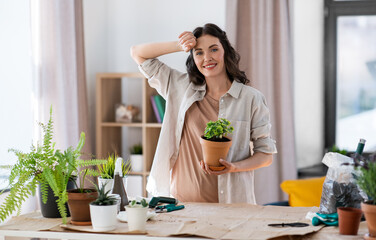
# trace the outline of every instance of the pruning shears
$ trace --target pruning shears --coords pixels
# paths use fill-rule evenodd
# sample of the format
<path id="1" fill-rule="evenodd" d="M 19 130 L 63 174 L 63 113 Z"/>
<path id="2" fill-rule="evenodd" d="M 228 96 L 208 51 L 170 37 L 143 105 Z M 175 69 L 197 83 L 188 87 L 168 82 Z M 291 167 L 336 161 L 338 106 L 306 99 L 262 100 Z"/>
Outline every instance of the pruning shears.
<path id="1" fill-rule="evenodd" d="M 177 205 L 173 204 L 169 204 L 167 205 L 163 205 L 155 207 L 155 212 L 158 213 L 169 212 L 178 210 L 183 209 L 184 209 L 184 205 Z"/>

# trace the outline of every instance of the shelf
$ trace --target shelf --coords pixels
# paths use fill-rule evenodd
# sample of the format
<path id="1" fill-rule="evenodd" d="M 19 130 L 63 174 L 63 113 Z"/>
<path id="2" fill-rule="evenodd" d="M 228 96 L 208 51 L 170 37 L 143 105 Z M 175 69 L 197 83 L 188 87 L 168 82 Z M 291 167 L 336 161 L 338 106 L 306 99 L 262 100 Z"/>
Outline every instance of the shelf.
<path id="1" fill-rule="evenodd" d="M 162 124 L 160 123 L 143 123 L 139 122 L 133 123 L 129 123 L 111 122 L 102 122 L 101 125 L 103 127 L 140 127 L 157 128 L 161 128 Z"/>
<path id="2" fill-rule="evenodd" d="M 138 176 L 142 177 L 142 193 L 145 198 L 147 196 L 146 187 L 146 182 L 150 172 L 161 128 L 162 124 L 158 123 L 153 111 L 150 100 L 151 96 L 157 94 L 156 90 L 148 86 L 147 79 L 140 73 L 98 73 L 96 87 L 96 158 L 107 158 L 109 154 L 116 153 L 124 155 L 123 148 L 129 149 L 131 144 L 135 140 L 133 135 L 124 135 L 122 128 L 129 128 L 126 132 L 131 132 L 142 139 L 143 153 L 143 170 L 139 172 L 132 172 L 128 174 L 131 176 Z M 138 104 L 141 108 L 141 121 L 129 123 L 115 122 L 115 116 L 116 104 L 121 103 L 124 97 L 130 97 L 134 104 Z M 135 88 L 140 89 L 140 84 L 142 89 L 139 95 Z M 138 94 L 139 99 L 132 96 L 133 93 Z M 122 156 L 126 158 L 129 156 Z"/>
<path id="3" fill-rule="evenodd" d="M 111 122 L 105 122 L 101 123 L 101 126 L 106 127 L 141 127 L 144 125 L 141 122 L 137 123 L 127 123 Z"/>

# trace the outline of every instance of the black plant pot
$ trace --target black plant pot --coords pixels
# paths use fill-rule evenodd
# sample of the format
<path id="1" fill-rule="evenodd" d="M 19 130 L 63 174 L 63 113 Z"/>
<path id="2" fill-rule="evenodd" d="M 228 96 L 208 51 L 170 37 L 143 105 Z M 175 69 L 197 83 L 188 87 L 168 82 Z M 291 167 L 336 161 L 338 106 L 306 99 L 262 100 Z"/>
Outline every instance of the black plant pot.
<path id="1" fill-rule="evenodd" d="M 39 195 L 41 211 L 43 217 L 48 218 L 61 218 L 61 215 L 58 209 L 56 201 L 58 198 L 54 196 L 53 192 L 49 185 L 48 186 L 48 196 L 46 204 L 43 203 L 41 189 L 39 186 Z M 74 180 L 69 180 L 67 187 L 67 190 L 74 189 L 75 189 L 75 185 L 73 181 Z M 70 213 L 69 208 L 67 203 L 66 202 L 67 216 L 68 217 L 70 217 Z"/>

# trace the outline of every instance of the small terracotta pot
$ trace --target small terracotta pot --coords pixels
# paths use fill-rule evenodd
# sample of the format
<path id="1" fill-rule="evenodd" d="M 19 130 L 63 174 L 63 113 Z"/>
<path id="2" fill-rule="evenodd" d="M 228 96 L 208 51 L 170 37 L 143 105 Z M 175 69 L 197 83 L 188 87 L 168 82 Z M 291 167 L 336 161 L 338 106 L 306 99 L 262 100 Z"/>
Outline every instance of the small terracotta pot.
<path id="1" fill-rule="evenodd" d="M 357 235 L 360 222 L 362 214 L 362 210 L 357 208 L 347 207 L 338 207 L 337 210 L 339 222 L 339 233 L 343 235 Z"/>
<path id="2" fill-rule="evenodd" d="M 229 150 L 232 144 L 232 140 L 228 138 L 224 138 L 228 140 L 229 141 L 224 141 L 220 142 L 207 140 L 202 137 L 204 136 L 201 136 L 200 141 L 202 147 L 204 162 L 209 165 L 210 169 L 215 171 L 222 170 L 225 168 L 221 163 L 220 165 L 219 159 L 226 159 Z"/>
<path id="3" fill-rule="evenodd" d="M 369 236 L 372 237 L 376 237 L 376 205 L 371 204 L 367 203 L 361 203 L 361 208 L 365 216 L 369 233 Z"/>
<path id="4" fill-rule="evenodd" d="M 75 190 L 69 190 L 68 193 L 68 204 L 71 216 L 71 223 L 75 225 L 91 225 L 90 206 L 90 202 L 94 201 L 98 196 L 98 192 L 94 189 L 89 189 L 91 192 L 88 192 L 80 193 L 78 189 L 73 189 Z M 84 190 L 88 190 L 88 189 L 84 189 Z"/>

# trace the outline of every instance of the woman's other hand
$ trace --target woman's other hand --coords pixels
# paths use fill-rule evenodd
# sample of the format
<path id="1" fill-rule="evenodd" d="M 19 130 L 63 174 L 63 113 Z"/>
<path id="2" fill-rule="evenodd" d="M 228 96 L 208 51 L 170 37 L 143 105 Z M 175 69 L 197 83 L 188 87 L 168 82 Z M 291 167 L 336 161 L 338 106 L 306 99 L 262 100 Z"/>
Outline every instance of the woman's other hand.
<path id="1" fill-rule="evenodd" d="M 182 33 L 181 33 L 178 38 L 179 39 L 178 44 L 179 42 L 179 46 L 183 51 L 188 52 L 193 48 L 194 48 L 197 42 L 196 43 L 196 38 L 193 34 L 192 32 L 186 31 Z"/>
<path id="2" fill-rule="evenodd" d="M 218 171 L 214 171 L 209 168 L 209 164 L 208 166 L 203 160 L 200 161 L 200 165 L 204 172 L 207 174 L 219 175 L 231 172 L 234 172 L 236 167 L 235 166 L 234 164 L 226 161 L 227 160 L 221 159 L 219 161 L 224 167 L 225 165 L 225 169 Z"/>

